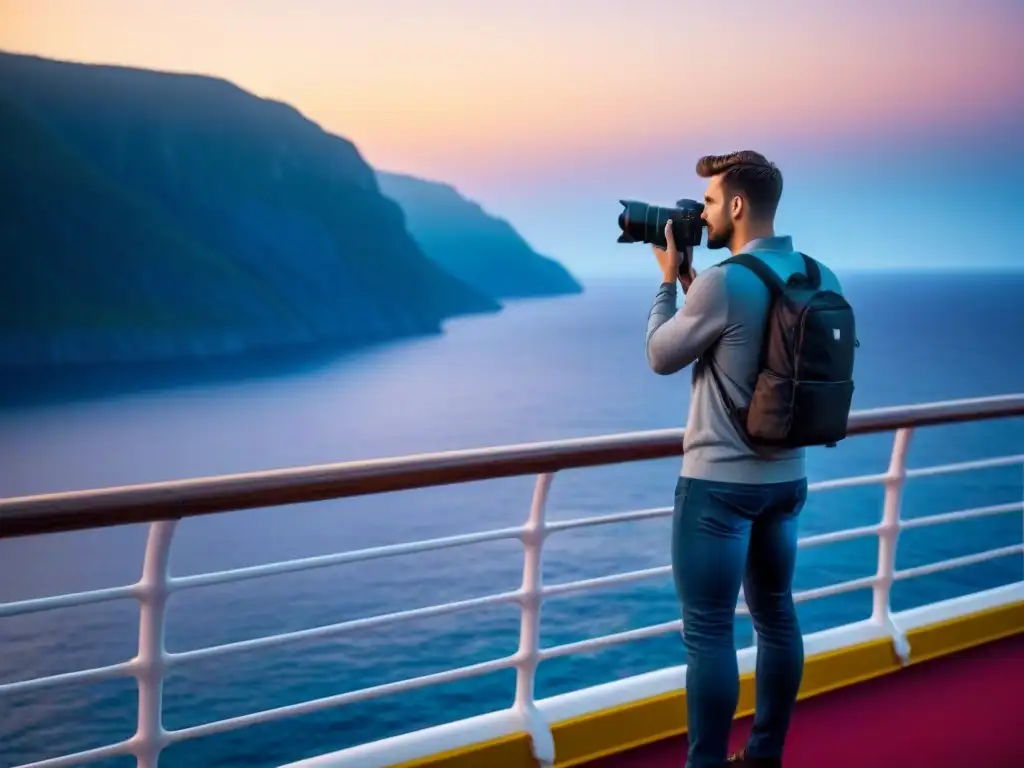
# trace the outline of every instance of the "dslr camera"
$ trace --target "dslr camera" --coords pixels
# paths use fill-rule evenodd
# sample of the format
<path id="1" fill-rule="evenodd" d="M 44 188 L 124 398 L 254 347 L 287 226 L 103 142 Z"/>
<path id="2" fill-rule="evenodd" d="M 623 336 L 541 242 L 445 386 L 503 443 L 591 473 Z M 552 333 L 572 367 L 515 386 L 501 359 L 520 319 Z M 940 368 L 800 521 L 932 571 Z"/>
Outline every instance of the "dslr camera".
<path id="1" fill-rule="evenodd" d="M 689 199 L 681 199 L 676 202 L 676 208 L 658 207 L 640 201 L 626 200 L 619 201 L 624 207 L 618 218 L 618 224 L 622 232 L 617 243 L 650 243 L 663 249 L 667 246 L 664 231 L 667 221 L 672 220 L 672 231 L 677 248 L 700 246 L 704 224 L 701 216 L 704 209 L 703 203 Z"/>

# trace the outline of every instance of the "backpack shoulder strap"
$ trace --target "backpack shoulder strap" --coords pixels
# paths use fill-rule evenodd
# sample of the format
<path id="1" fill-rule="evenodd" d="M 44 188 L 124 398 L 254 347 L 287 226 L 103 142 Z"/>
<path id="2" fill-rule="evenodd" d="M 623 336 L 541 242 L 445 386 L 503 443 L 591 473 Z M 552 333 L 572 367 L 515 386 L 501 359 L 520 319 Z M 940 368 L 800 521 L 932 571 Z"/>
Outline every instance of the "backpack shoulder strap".
<path id="1" fill-rule="evenodd" d="M 750 439 L 745 425 L 746 419 L 746 409 L 741 409 L 729 395 L 725 388 L 717 370 L 713 357 L 708 357 L 704 363 L 711 375 L 712 381 L 716 388 L 730 418 L 739 435 L 748 448 L 758 455 L 763 455 L 763 450 Z"/>
<path id="2" fill-rule="evenodd" d="M 820 269 L 816 261 L 805 254 L 800 253 L 803 260 L 808 281 L 812 288 L 817 289 L 821 287 L 821 276 Z"/>
<path id="3" fill-rule="evenodd" d="M 741 253 L 723 261 L 720 265 L 735 264 L 742 266 L 750 270 L 757 276 L 770 292 L 773 301 L 779 297 L 784 289 L 783 283 L 772 269 L 761 260 L 751 254 Z"/>

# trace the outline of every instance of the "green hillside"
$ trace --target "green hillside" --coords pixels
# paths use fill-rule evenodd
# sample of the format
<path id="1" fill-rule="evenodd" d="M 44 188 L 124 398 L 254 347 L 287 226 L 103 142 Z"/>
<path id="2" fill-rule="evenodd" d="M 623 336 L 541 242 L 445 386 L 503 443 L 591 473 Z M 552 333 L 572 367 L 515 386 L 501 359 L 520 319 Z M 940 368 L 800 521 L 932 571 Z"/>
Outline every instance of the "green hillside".
<path id="1" fill-rule="evenodd" d="M 379 172 L 377 177 L 383 192 L 400 204 L 407 216 L 407 225 L 423 251 L 447 270 L 481 292 L 500 298 L 574 294 L 582 292 L 581 286 L 563 265 L 552 259 L 536 253 L 508 222 L 489 214 L 478 204 L 464 197 L 452 186 L 405 175 Z"/>
<path id="2" fill-rule="evenodd" d="M 184 359 L 325 342 L 344 349 L 407 335 L 438 332 L 444 319 L 466 313 L 497 311 L 499 303 L 448 273 L 423 253 L 407 231 L 400 206 L 380 193 L 372 171 L 349 141 L 328 134 L 289 106 L 259 98 L 219 79 L 124 68 L 74 64 L 0 53 L 0 101 L 3 105 L 2 179 L 5 199 L 0 207 L 0 258 L 5 277 L 0 298 L 0 367 Z"/>

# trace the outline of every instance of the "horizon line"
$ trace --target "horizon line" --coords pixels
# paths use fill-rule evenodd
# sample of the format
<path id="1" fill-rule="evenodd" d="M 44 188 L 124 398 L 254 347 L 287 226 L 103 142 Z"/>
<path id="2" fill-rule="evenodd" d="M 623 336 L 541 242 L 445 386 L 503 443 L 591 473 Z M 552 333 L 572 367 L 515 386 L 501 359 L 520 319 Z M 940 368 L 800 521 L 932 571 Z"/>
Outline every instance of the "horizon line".
<path id="1" fill-rule="evenodd" d="M 994 265 L 978 266 L 968 266 L 916 267 L 908 266 L 880 267 L 842 267 L 832 269 L 838 275 L 870 275 L 874 274 L 889 275 L 914 275 L 929 274 L 936 275 L 945 274 L 962 276 L 981 275 L 1024 275 L 1024 266 Z M 625 279 L 632 279 L 650 281 L 650 277 L 634 272 L 617 272 L 607 271 L 588 273 L 583 273 L 570 270 L 578 280 Z"/>

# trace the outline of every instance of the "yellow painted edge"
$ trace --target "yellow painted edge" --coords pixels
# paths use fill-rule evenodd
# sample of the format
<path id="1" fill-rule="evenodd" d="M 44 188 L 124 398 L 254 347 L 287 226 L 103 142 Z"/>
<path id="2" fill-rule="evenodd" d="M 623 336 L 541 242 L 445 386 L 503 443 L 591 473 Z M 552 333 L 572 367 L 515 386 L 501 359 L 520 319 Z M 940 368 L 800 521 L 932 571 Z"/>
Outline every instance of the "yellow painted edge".
<path id="1" fill-rule="evenodd" d="M 536 767 L 529 736 L 524 732 L 498 737 L 493 740 L 464 746 L 448 751 L 406 762 L 396 764 L 391 768 L 480 768 L 490 766 L 497 768 L 513 768 L 517 766 Z"/>
<path id="2" fill-rule="evenodd" d="M 567 768 L 595 759 L 682 734 L 686 732 L 686 691 L 679 691 L 601 711 L 553 725 L 558 768 Z M 799 698 L 803 699 L 897 670 L 901 667 L 890 640 L 883 638 L 863 644 L 815 655 L 806 659 Z M 744 717 L 754 712 L 754 672 L 741 676 L 737 718 Z"/>
<path id="3" fill-rule="evenodd" d="M 677 691 L 555 723 L 552 727 L 555 742 L 558 768 L 570 768 L 592 760 L 685 733 L 686 729 L 686 692 Z M 912 665 L 1024 632 L 1024 601 L 958 617 L 909 631 L 907 635 L 912 649 Z M 807 657 L 799 699 L 805 699 L 900 670 L 901 665 L 888 638 L 881 638 L 869 642 Z M 524 731 L 395 765 L 391 768 L 510 768 L 535 766 L 529 739 Z M 738 719 L 752 714 L 754 706 L 754 674 L 750 673 L 741 677 Z"/>
<path id="4" fill-rule="evenodd" d="M 908 640 L 913 650 L 912 664 L 945 655 L 1024 632 L 1024 601 L 962 617 L 961 621 L 956 618 L 907 631 Z"/>

